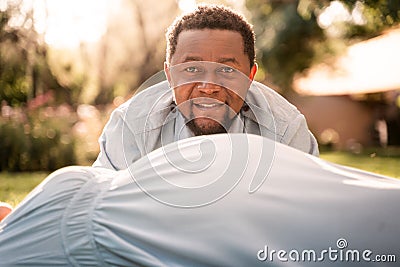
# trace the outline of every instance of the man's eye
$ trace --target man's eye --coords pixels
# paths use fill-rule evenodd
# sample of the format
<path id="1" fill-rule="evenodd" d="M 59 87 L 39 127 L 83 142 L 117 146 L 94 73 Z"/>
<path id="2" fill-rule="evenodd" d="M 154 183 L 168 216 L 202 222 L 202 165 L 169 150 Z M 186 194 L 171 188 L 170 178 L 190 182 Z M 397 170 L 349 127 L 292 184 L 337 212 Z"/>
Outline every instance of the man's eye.
<path id="1" fill-rule="evenodd" d="M 217 71 L 224 73 L 231 73 L 235 71 L 235 69 L 231 67 L 222 67 Z"/>
<path id="2" fill-rule="evenodd" d="M 193 66 L 185 68 L 185 71 L 188 72 L 193 73 L 198 72 L 201 70 L 199 68 Z"/>

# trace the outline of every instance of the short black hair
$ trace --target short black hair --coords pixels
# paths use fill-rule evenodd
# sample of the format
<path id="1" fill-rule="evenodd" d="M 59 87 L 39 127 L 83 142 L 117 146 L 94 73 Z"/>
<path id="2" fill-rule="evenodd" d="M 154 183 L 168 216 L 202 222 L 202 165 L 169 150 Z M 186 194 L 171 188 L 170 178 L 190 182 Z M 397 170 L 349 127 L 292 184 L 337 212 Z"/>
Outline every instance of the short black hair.
<path id="1" fill-rule="evenodd" d="M 223 5 L 198 5 L 194 11 L 183 15 L 175 19 L 175 20 L 167 30 L 166 37 L 167 43 L 166 58 L 167 62 L 170 62 L 171 58 L 175 52 L 179 35 L 182 31 L 189 30 L 214 29 L 237 31 L 243 37 L 244 53 L 248 56 L 251 68 L 255 63 L 255 36 L 252 25 L 244 18 L 244 16 Z"/>

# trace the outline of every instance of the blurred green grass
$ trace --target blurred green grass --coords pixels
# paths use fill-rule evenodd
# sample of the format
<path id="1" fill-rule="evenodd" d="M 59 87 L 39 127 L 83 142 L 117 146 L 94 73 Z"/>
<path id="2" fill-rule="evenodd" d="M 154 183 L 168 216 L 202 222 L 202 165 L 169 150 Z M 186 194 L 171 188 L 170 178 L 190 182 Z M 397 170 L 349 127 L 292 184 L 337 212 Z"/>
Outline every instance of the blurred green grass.
<path id="1" fill-rule="evenodd" d="M 321 153 L 320 157 L 326 160 L 343 165 L 352 167 L 376 173 L 396 178 L 400 178 L 400 156 L 379 156 L 374 153 L 370 154 L 361 154 L 359 155 L 346 152 L 338 152 L 327 152 Z"/>
<path id="2" fill-rule="evenodd" d="M 22 201 L 25 196 L 45 178 L 49 174 L 45 172 L 34 172 L 30 173 L 26 172 L 21 173 L 1 172 L 0 175 L 0 201 L 6 202 L 15 207 L 20 201 Z"/>
<path id="3" fill-rule="evenodd" d="M 368 171 L 380 174 L 397 178 L 400 178 L 400 156 L 388 155 L 390 156 L 373 153 L 354 154 L 346 152 L 327 152 L 321 153 L 320 157 L 328 161 Z"/>
<path id="4" fill-rule="evenodd" d="M 333 152 L 322 152 L 320 157 L 325 160 L 344 165 L 372 172 L 397 178 L 400 178 L 400 156 L 396 153 L 390 153 L 386 152 L 382 154 L 381 152 L 375 153 L 366 152 L 361 154 L 355 154 L 344 152 L 335 151 Z M 37 185 L 49 174 L 44 172 L 22 173 L 14 173 L 0 172 L 0 201 L 3 201 L 15 206 Z"/>

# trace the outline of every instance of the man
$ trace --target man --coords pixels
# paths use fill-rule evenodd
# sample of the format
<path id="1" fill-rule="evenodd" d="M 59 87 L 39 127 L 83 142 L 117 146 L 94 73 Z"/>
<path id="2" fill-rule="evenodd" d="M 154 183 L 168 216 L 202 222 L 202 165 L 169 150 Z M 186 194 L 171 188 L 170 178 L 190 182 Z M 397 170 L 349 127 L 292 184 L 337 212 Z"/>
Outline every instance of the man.
<path id="1" fill-rule="evenodd" d="M 139 93 L 114 111 L 99 140 L 101 151 L 94 165 L 117 170 L 125 169 L 133 162 L 155 149 L 172 142 L 197 135 L 224 133 L 245 133 L 261 135 L 314 155 L 318 155 L 318 144 L 308 128 L 304 116 L 292 105 L 271 89 L 253 80 L 258 68 L 255 62 L 255 37 L 251 25 L 240 15 L 224 6 L 199 6 L 195 11 L 178 18 L 169 28 L 167 34 L 167 45 L 166 62 L 164 68 L 168 81 L 159 83 Z"/>
<path id="2" fill-rule="evenodd" d="M 59 170 L 49 176 L 0 224 L 0 266 L 52 266 L 300 266 L 399 266 L 400 215 L 398 205 L 400 198 L 400 181 L 332 164 L 266 138 L 245 134 L 217 134 L 188 138 L 165 146 L 148 154 L 134 163 L 127 169 L 118 172 L 104 168 L 72 167 Z"/>

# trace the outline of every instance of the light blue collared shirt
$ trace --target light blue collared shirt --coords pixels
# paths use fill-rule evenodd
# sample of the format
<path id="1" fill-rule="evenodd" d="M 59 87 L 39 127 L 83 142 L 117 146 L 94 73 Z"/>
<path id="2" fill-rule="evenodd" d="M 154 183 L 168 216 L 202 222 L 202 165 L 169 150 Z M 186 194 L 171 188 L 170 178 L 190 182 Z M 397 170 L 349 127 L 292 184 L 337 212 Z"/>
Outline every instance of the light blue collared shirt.
<path id="1" fill-rule="evenodd" d="M 172 142 L 193 136 L 192 132 L 185 125 L 185 121 L 181 114 L 177 111 L 174 103 L 172 90 L 165 80 L 142 91 L 114 110 L 99 139 L 100 153 L 93 166 L 119 170 L 126 169 L 129 165 L 150 152 Z M 254 81 L 248 90 L 244 106 L 234 120 L 228 132 L 233 133 L 244 133 L 260 135 L 295 148 L 304 152 L 315 155 L 319 154 L 317 141 L 308 128 L 305 118 L 298 109 L 276 92 L 263 84 Z"/>
<path id="2" fill-rule="evenodd" d="M 185 139 L 168 146 L 168 154 L 161 148 L 134 162 L 128 169 L 117 171 L 102 168 L 70 167 L 59 170 L 48 177 L 0 224 L 0 267 L 19 266 L 39 267 L 78 266 L 199 266 L 336 266 L 398 266 L 400 231 L 400 217 L 398 205 L 400 198 L 400 180 L 335 165 L 266 138 L 249 134 L 217 134 Z M 393 255 L 392 262 L 375 261 L 377 255 Z M 335 253 L 328 255 L 328 249 Z"/>

